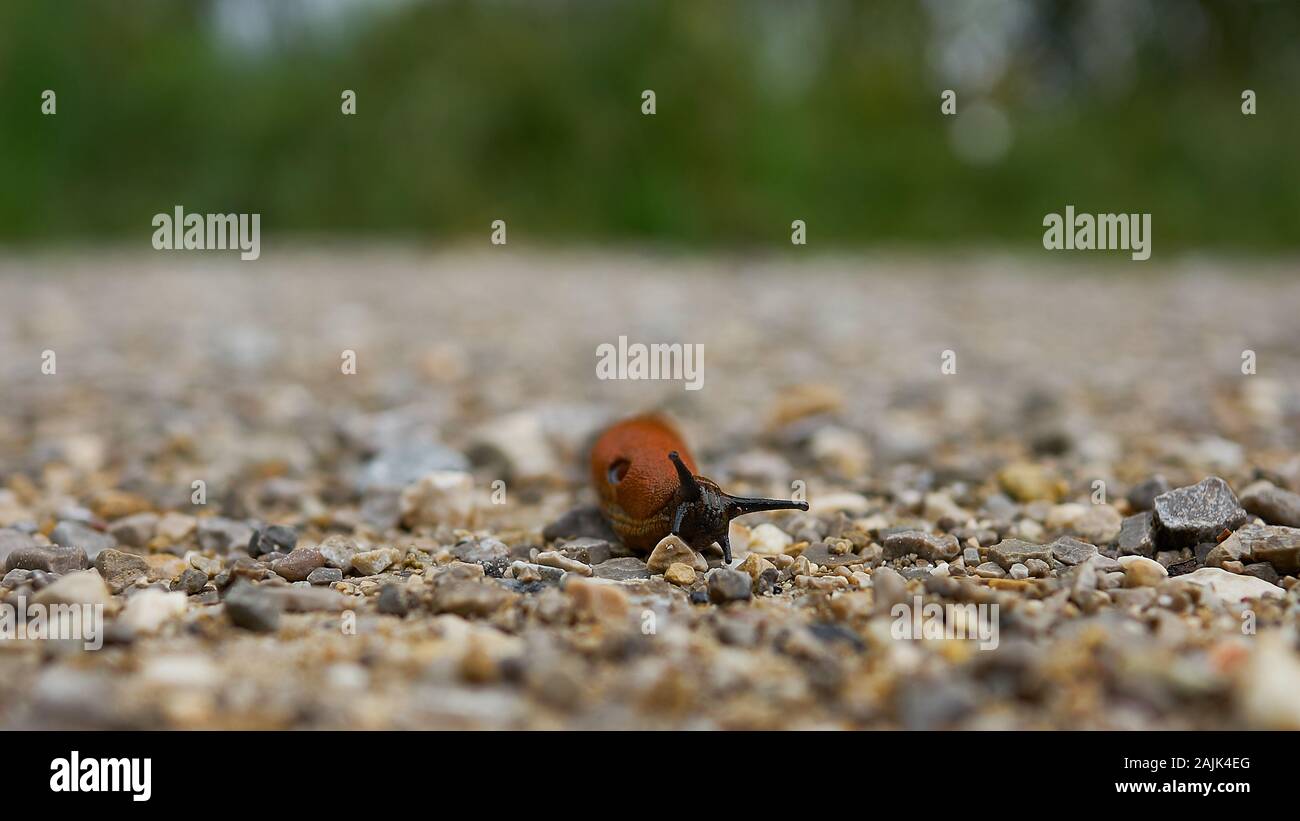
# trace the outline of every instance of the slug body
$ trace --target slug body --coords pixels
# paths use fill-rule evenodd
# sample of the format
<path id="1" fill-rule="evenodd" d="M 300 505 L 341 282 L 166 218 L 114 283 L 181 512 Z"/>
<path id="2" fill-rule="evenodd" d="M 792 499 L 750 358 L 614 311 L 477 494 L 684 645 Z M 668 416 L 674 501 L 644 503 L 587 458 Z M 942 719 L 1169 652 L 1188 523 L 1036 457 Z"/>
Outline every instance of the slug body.
<path id="1" fill-rule="evenodd" d="M 723 492 L 715 482 L 696 474 L 696 463 L 679 434 L 667 421 L 654 415 L 633 418 L 610 427 L 596 440 L 591 457 L 591 476 L 603 513 L 624 544 L 639 552 L 649 552 L 660 540 L 672 533 L 698 551 L 717 543 L 722 549 L 726 563 L 732 560 L 727 530 L 731 519 L 744 514 L 768 510 L 791 509 L 808 510 L 807 503 L 775 499 L 736 497 Z"/>

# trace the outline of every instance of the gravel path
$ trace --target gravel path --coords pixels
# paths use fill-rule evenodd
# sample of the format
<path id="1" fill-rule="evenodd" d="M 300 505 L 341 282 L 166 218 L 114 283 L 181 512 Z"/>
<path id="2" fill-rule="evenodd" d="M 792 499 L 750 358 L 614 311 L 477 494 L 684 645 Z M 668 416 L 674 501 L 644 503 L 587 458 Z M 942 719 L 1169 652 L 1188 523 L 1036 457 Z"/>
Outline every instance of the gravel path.
<path id="1" fill-rule="evenodd" d="M 1300 564 L 1300 284 L 1291 265 L 1191 260 L 1173 267 L 1123 264 L 1100 269 L 999 258 L 710 258 L 542 252 L 487 254 L 342 249 L 265 255 L 257 264 L 190 254 L 9 256 L 0 260 L 0 596 L 6 602 L 103 604 L 104 647 L 87 653 L 79 640 L 0 639 L 0 727 L 257 728 L 797 728 L 1163 728 L 1300 727 L 1300 645 L 1296 633 Z M 805 487 L 811 511 L 751 515 L 732 526 L 735 576 L 714 556 L 632 556 L 590 515 L 585 450 L 604 424 L 652 408 L 675 416 L 705 473 L 731 492 L 786 497 Z M 628 341 L 704 344 L 704 386 L 596 379 L 597 346 Z"/>

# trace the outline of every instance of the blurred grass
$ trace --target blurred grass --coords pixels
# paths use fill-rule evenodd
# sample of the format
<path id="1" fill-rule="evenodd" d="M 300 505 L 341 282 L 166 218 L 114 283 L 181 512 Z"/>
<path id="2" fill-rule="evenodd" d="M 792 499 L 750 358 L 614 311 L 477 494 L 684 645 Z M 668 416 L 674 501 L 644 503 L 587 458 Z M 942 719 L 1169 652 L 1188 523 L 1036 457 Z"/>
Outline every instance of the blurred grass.
<path id="1" fill-rule="evenodd" d="M 1118 89 L 1074 80 L 1056 98 L 1030 94 L 1043 65 L 1034 52 L 1066 47 L 1053 29 L 1041 32 L 986 97 L 1005 111 L 1014 135 L 1010 150 L 992 166 L 971 165 L 954 154 L 929 56 L 935 48 L 928 17 L 919 3 L 815 3 L 816 37 L 781 32 L 801 21 L 789 6 L 774 3 L 464 2 L 412 3 L 350 19 L 333 35 L 285 37 L 265 52 L 237 48 L 214 35 L 212 2 L 51 3 L 18 1 L 0 5 L 0 240 L 15 243 L 118 238 L 148 243 L 151 216 L 180 204 L 190 211 L 259 212 L 266 234 L 484 239 L 492 219 L 507 219 L 512 242 L 619 241 L 788 247 L 791 219 L 804 219 L 816 245 L 1005 243 L 1037 248 L 1043 215 L 1073 203 L 1080 211 L 1152 212 L 1157 249 L 1292 250 L 1300 236 L 1300 164 L 1295 161 L 1300 6 L 1286 3 L 1199 3 L 1211 31 L 1196 53 L 1179 54 L 1141 40 L 1132 78 Z M 1063 26 L 1087 4 L 1062 2 L 1045 18 Z M 1241 116 L 1239 95 L 1248 86 L 1259 94 L 1259 115 Z M 657 92 L 658 114 L 642 117 L 640 94 L 647 87 Z M 58 91 L 58 115 L 40 115 L 40 93 Z M 357 90 L 358 115 L 340 114 L 340 92 Z M 955 82 L 961 111 L 980 95 Z M 1189 3 L 1156 4 L 1174 15 Z"/>

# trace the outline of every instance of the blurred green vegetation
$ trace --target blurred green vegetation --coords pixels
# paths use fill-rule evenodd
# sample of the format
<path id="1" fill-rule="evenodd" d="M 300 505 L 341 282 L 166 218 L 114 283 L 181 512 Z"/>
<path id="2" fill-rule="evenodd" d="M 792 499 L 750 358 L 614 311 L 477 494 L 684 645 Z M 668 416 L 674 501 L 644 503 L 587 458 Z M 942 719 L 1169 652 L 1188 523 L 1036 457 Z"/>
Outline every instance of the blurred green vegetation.
<path id="1" fill-rule="evenodd" d="M 107 239 L 148 243 L 151 216 L 180 204 L 192 212 L 260 212 L 265 233 L 356 238 L 482 239 L 492 219 L 507 219 L 512 243 L 661 242 L 697 246 L 788 246 L 791 220 L 804 219 L 815 245 L 999 244 L 1037 248 L 1043 215 L 1073 203 L 1080 212 L 1152 212 L 1156 248 L 1278 251 L 1295 247 L 1300 233 L 1300 168 L 1294 144 L 1300 129 L 1300 5 L 1281 2 L 1138 2 L 1116 23 L 1087 2 L 1043 3 L 994 42 L 995 74 L 944 70 L 944 59 L 983 37 L 978 16 L 1006 10 L 991 0 L 954 30 L 941 3 L 607 2 L 463 2 L 355 4 L 331 21 L 295 22 L 303 4 L 226 0 L 199 2 L 9 2 L 0 11 L 0 240 L 13 243 Z M 977 102 L 1003 114 L 1011 141 L 989 162 L 973 162 L 954 150 L 954 131 Z M 941 116 L 939 94 L 946 87 L 958 92 L 958 116 Z M 44 88 L 57 91 L 57 116 L 41 116 L 39 99 Z M 340 114 L 341 90 L 357 90 L 358 115 Z M 1243 88 L 1258 93 L 1258 115 L 1240 114 Z M 640 114 L 642 89 L 657 92 L 657 115 Z"/>

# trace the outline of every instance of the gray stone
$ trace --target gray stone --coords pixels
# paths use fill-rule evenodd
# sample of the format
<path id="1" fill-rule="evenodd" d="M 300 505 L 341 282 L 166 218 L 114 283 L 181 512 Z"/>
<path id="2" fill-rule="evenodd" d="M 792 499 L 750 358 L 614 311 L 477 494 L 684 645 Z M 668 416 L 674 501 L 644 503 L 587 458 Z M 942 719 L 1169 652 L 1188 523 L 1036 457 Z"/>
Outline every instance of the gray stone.
<path id="1" fill-rule="evenodd" d="M 877 613 L 886 612 L 894 605 L 905 601 L 908 597 L 906 580 L 895 570 L 885 565 L 874 569 L 871 575 L 874 607 Z"/>
<path id="2" fill-rule="evenodd" d="M 1062 536 L 1048 546 L 1051 552 L 1051 556 L 1063 564 L 1070 565 L 1077 565 L 1092 558 L 1098 554 L 1098 548 L 1094 545 L 1069 536 Z"/>
<path id="3" fill-rule="evenodd" d="M 191 595 L 201 592 L 207 583 L 208 577 L 206 573 L 195 568 L 188 568 L 180 576 L 172 585 L 171 589 Z"/>
<path id="4" fill-rule="evenodd" d="M 1245 490 L 1241 498 L 1241 504 L 1246 511 L 1258 516 L 1269 524 L 1285 526 L 1291 528 L 1300 528 L 1300 494 L 1285 490 L 1266 483 L 1256 483 Z"/>
<path id="5" fill-rule="evenodd" d="M 112 535 L 98 531 L 82 523 L 73 521 L 61 521 L 50 534 L 50 542 L 63 547 L 74 547 L 81 548 L 85 553 L 88 561 L 93 561 L 102 550 L 117 547 L 117 541 Z"/>
<path id="6" fill-rule="evenodd" d="M 140 548 L 146 547 L 153 538 L 155 534 L 159 519 L 157 514 L 150 512 L 143 512 L 117 519 L 109 525 L 109 532 L 119 545 Z"/>
<path id="7" fill-rule="evenodd" d="M 1300 571 L 1300 529 L 1251 523 L 1239 529 L 1209 552 L 1205 559 L 1205 565 L 1221 568 L 1225 562 L 1240 562 L 1244 563 L 1267 562 L 1281 573 L 1294 573 Z"/>
<path id="8" fill-rule="evenodd" d="M 992 561 L 988 561 L 979 565 L 974 569 L 975 575 L 982 578 L 995 579 L 1006 578 L 1007 572 L 1000 565 Z M 1015 562 L 1011 567 L 1021 566 L 1025 566 Z"/>
<path id="9" fill-rule="evenodd" d="M 1153 520 L 1153 514 L 1148 511 L 1126 517 L 1123 521 L 1118 539 L 1118 550 L 1120 555 L 1136 555 L 1150 558 L 1156 552 L 1152 534 Z"/>
<path id="10" fill-rule="evenodd" d="M 510 550 L 506 544 L 495 538 L 485 538 L 480 540 L 463 542 L 454 546 L 451 550 L 452 555 L 461 561 L 486 565 L 496 565 L 507 564 L 510 560 Z"/>
<path id="11" fill-rule="evenodd" d="M 1258 562 L 1245 565 L 1244 569 L 1244 573 L 1261 579 L 1275 585 L 1280 585 L 1280 576 L 1278 572 L 1271 563 L 1264 562 Z"/>
<path id="12" fill-rule="evenodd" d="M 380 613 L 402 616 L 406 615 L 408 609 L 402 589 L 398 585 L 389 584 L 383 586 L 378 597 L 377 608 Z"/>
<path id="13" fill-rule="evenodd" d="M 734 601 L 747 600 L 751 597 L 753 580 L 747 573 L 727 568 L 717 568 L 709 574 L 707 587 L 709 599 L 712 603 L 719 604 Z"/>
<path id="14" fill-rule="evenodd" d="M 15 569 L 37 570 L 52 573 L 62 574 L 85 569 L 89 566 L 85 552 L 81 547 L 47 546 L 14 549 L 7 557 L 4 568 L 6 572 Z"/>
<path id="15" fill-rule="evenodd" d="M 251 584 L 242 581 L 235 584 L 225 596 L 225 611 L 232 623 L 239 627 L 256 632 L 271 632 L 277 629 L 281 612 L 281 603 L 276 597 L 267 594 Z"/>
<path id="16" fill-rule="evenodd" d="M 104 549 L 96 558 L 94 565 L 113 593 L 119 593 L 139 579 L 147 575 L 149 570 L 149 565 L 142 557 L 113 549 Z"/>
<path id="17" fill-rule="evenodd" d="M 343 577 L 343 571 L 334 567 L 318 567 L 309 573 L 306 580 L 309 584 L 320 586 L 327 585 L 342 581 Z"/>
<path id="18" fill-rule="evenodd" d="M 1132 487 L 1126 497 L 1133 511 L 1149 511 L 1153 509 L 1156 497 L 1169 491 L 1170 485 L 1163 475 L 1156 474 Z"/>
<path id="19" fill-rule="evenodd" d="M 956 538 L 950 534 L 936 535 L 917 530 L 912 530 L 891 534 L 885 537 L 883 543 L 883 558 L 888 559 L 895 559 L 911 554 L 932 561 L 948 561 L 956 558 L 962 551 Z"/>
<path id="20" fill-rule="evenodd" d="M 1194 485 L 1179 488 L 1157 496 L 1154 503 L 1153 537 L 1158 549 L 1174 549 L 1193 546 L 1199 542 L 1216 541 L 1223 531 L 1237 529 L 1245 520 L 1247 514 L 1226 482 L 1219 477 L 1211 476 Z"/>
<path id="21" fill-rule="evenodd" d="M 223 554 L 235 548 L 244 549 L 249 545 L 254 529 L 244 522 L 222 517 L 204 517 L 197 520 L 197 540 L 201 549 Z"/>
<path id="22" fill-rule="evenodd" d="M 1048 560 L 1052 558 L 1051 546 L 1039 545 L 1017 539 L 1005 539 L 988 549 L 988 557 L 1006 571 L 1015 563 L 1025 564 L 1030 559 Z"/>
<path id="23" fill-rule="evenodd" d="M 297 531 L 293 528 L 285 526 L 276 525 L 260 530 L 255 530 L 250 538 L 248 549 L 249 554 L 256 557 L 266 553 L 276 552 L 288 554 L 292 552 L 297 544 L 298 536 Z"/>
<path id="24" fill-rule="evenodd" d="M 559 551 L 565 556 L 590 565 L 595 565 L 607 561 L 613 557 L 612 546 L 608 540 L 590 537 L 581 537 L 565 543 L 559 547 Z"/>
<path id="25" fill-rule="evenodd" d="M 328 537 L 316 548 L 329 567 L 336 568 L 346 572 L 352 567 L 352 559 L 360 551 L 357 543 L 351 538 L 339 534 L 335 534 Z"/>

